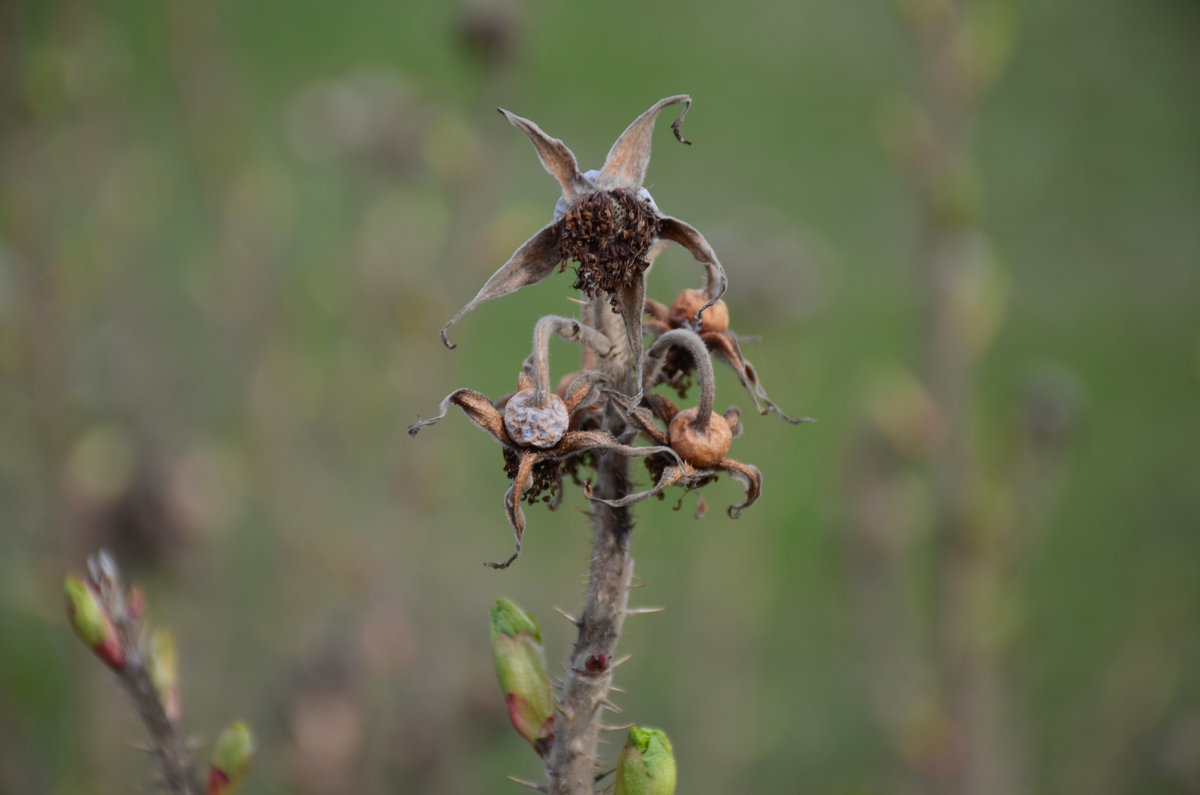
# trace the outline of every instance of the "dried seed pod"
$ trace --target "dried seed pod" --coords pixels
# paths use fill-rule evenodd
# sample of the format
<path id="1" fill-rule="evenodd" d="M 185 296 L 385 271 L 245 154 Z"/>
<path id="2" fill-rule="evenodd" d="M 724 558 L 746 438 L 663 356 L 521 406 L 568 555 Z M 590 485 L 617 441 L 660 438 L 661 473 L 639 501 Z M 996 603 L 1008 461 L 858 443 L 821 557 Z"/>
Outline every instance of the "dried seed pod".
<path id="1" fill-rule="evenodd" d="M 668 435 L 671 447 L 686 461 L 693 466 L 702 469 L 714 467 L 726 457 L 732 445 L 733 434 L 728 422 L 721 415 L 711 412 L 707 423 L 698 422 L 700 408 L 694 407 L 682 411 L 673 418 L 668 427 Z"/>
<path id="2" fill-rule="evenodd" d="M 705 333 L 710 332 L 722 333 L 729 329 L 729 310 L 724 300 L 718 300 L 702 312 L 698 322 L 695 315 L 710 301 L 702 292 L 692 289 L 685 289 L 675 299 L 668 311 L 668 321 L 671 326 L 677 328 L 687 328 Z"/>
<path id="3" fill-rule="evenodd" d="M 569 413 L 563 400 L 555 394 L 548 394 L 539 406 L 536 389 L 523 389 L 512 395 L 504 408 L 504 425 L 513 441 L 522 447 L 551 448 L 562 439 L 569 427 Z"/>

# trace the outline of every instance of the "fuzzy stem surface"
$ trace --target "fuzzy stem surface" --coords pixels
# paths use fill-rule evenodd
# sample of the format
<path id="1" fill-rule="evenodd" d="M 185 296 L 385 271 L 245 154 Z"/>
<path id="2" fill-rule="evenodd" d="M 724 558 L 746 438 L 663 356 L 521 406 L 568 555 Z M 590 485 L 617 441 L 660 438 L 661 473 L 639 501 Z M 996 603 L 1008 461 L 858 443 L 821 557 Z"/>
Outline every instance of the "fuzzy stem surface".
<path id="1" fill-rule="evenodd" d="M 613 676 L 608 665 L 588 665 L 588 661 L 613 660 L 623 624 L 633 570 L 630 542 L 633 523 L 630 510 L 592 502 L 593 548 L 584 608 L 578 622 L 579 632 L 564 680 L 558 704 L 561 713 L 556 724 L 555 739 L 547 764 L 548 791 L 557 795 L 577 795 L 594 792 L 598 763 L 596 752 L 603 712 Z M 611 311 L 606 297 L 591 300 L 591 318 L 614 345 L 611 354 L 601 362 L 605 371 L 624 394 L 631 393 L 628 346 L 622 319 Z M 595 496 L 616 501 L 630 493 L 627 457 L 617 454 L 597 455 L 597 479 Z M 605 419 L 605 427 L 619 439 L 625 434 L 625 422 L 611 406 Z"/>

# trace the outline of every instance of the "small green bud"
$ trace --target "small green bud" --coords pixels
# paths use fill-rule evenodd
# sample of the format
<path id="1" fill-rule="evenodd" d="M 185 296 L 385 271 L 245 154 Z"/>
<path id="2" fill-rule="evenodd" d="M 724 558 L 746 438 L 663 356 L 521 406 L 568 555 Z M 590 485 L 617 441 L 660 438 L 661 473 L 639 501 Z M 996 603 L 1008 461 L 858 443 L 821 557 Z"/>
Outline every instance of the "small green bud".
<path id="1" fill-rule="evenodd" d="M 77 577 L 67 576 L 64 582 L 64 588 L 67 598 L 67 609 L 73 628 L 82 641 L 98 655 L 111 669 L 118 670 L 124 668 L 127 660 L 113 624 L 94 589 Z"/>
<path id="2" fill-rule="evenodd" d="M 174 724 L 179 721 L 182 711 L 182 705 L 178 681 L 178 669 L 176 647 L 171 633 L 165 629 L 156 629 L 151 640 L 151 653 L 148 660 L 149 673 L 168 719 Z"/>
<path id="3" fill-rule="evenodd" d="M 255 750 L 255 744 L 253 736 L 246 724 L 241 721 L 236 721 L 219 734 L 213 753 L 205 795 L 231 795 L 236 791 L 248 769 Z"/>
<path id="4" fill-rule="evenodd" d="M 491 611 L 491 642 L 498 680 L 506 701 L 511 721 L 520 735 L 533 745 L 534 749 L 542 756 L 547 755 L 552 743 L 555 718 L 554 708 L 542 645 L 540 627 L 533 618 L 508 600 L 502 599 L 496 602 Z"/>
<path id="5" fill-rule="evenodd" d="M 614 795 L 672 795 L 675 791 L 677 774 L 672 746 L 665 733 L 656 729 L 633 727 L 629 732 L 627 742 L 619 754 L 616 773 Z"/>

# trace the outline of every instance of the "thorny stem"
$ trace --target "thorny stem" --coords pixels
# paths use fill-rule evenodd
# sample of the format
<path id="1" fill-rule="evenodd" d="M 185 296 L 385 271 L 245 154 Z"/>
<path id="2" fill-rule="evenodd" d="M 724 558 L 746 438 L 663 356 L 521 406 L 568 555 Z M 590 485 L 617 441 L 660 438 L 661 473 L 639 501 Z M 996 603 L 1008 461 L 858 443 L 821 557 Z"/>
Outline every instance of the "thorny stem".
<path id="1" fill-rule="evenodd" d="M 576 795 L 593 792 L 598 760 L 595 754 L 612 674 L 609 665 L 598 671 L 589 670 L 587 660 L 613 660 L 625 616 L 634 563 L 629 553 L 633 518 L 628 507 L 615 508 L 593 500 L 593 549 L 584 609 L 578 621 L 579 633 L 563 683 L 558 706 L 561 712 L 547 766 L 548 791 L 554 795 Z M 632 390 L 626 336 L 621 317 L 612 312 L 605 295 L 591 301 L 591 317 L 614 347 L 603 363 L 606 373 L 626 395 Z M 630 493 L 627 457 L 601 453 L 596 456 L 597 483 L 593 493 L 598 497 L 616 501 Z M 623 437 L 626 425 L 614 407 L 605 416 L 605 427 L 618 439 Z"/>
<path id="2" fill-rule="evenodd" d="M 164 789 L 174 795 L 201 795 L 203 789 L 185 742 L 167 716 L 159 694 L 153 683 L 147 664 L 147 651 L 139 620 L 129 612 L 114 561 L 103 551 L 88 563 L 92 578 L 98 584 L 101 596 L 119 636 L 119 641 L 126 655 L 126 664 L 116 672 L 121 687 L 129 696 L 149 736 L 151 752 L 157 761 Z"/>
<path id="3" fill-rule="evenodd" d="M 654 359 L 665 355 L 671 346 L 677 346 L 686 350 L 694 361 L 700 386 L 700 394 L 696 418 L 691 424 L 697 430 L 706 433 L 709 428 L 715 397 L 715 376 L 710 358 L 704 343 L 696 333 L 687 329 L 674 329 L 659 336 L 646 354 L 648 359 Z M 652 383 L 649 367 L 646 367 L 647 378 L 643 388 Z"/>

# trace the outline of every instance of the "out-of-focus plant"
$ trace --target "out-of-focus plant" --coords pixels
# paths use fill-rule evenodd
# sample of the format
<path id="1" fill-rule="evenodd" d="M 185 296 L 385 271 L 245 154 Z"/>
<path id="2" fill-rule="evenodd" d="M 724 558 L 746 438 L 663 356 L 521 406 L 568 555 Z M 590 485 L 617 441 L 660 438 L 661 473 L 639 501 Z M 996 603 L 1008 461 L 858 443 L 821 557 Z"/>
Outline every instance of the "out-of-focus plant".
<path id="1" fill-rule="evenodd" d="M 1007 433 L 1009 468 L 985 467 L 977 418 L 978 370 L 1004 319 L 1008 277 L 980 221 L 982 181 L 973 153 L 972 135 L 978 104 L 1003 71 L 1015 32 L 1016 8 L 1003 0 L 900 0 L 897 4 L 915 43 L 919 84 L 918 97 L 893 102 L 884 125 L 884 142 L 908 180 L 920 215 L 914 284 L 924 304 L 919 367 L 899 369 L 877 380 L 867 399 L 867 419 L 852 457 L 851 580 L 858 614 L 866 688 L 895 760 L 893 790 L 973 795 L 1028 790 L 1015 692 L 1006 659 L 1017 603 L 1011 584 L 1025 549 L 1041 490 L 1027 475 L 1032 468 L 1044 476 L 1062 449 L 1038 443 L 1033 415 Z M 930 621 L 928 636 L 897 594 L 907 590 L 912 556 L 928 555 L 928 581 L 920 584 Z M 1071 416 L 1070 409 L 1039 385 L 1038 392 Z"/>
<path id="2" fill-rule="evenodd" d="M 137 586 L 124 587 L 113 557 L 103 551 L 88 559 L 88 577 L 67 576 L 64 584 L 68 616 L 77 635 L 116 675 L 119 683 L 129 697 L 148 734 L 151 752 L 157 761 L 163 789 L 175 795 L 234 795 L 254 754 L 254 740 L 249 728 L 239 720 L 220 734 L 215 745 L 206 785 L 202 786 L 186 744 L 178 729 L 182 713 L 175 643 L 165 628 L 148 632 L 144 622 L 147 601 Z"/>
<path id="3" fill-rule="evenodd" d="M 546 761 L 546 784 L 526 784 L 548 793 L 591 793 L 604 774 L 596 753 L 603 711 L 614 707 L 609 700 L 617 644 L 625 616 L 632 573 L 630 504 L 656 496 L 672 484 L 696 491 L 726 473 L 744 484 L 747 499 L 728 510 L 734 519 L 758 498 L 762 485 L 759 469 L 727 457 L 741 426 L 738 409 L 714 412 L 713 355 L 731 365 L 762 415 L 772 411 L 794 424 L 769 398 L 729 328 L 729 311 L 721 297 L 727 288 L 726 272 L 702 234 L 689 224 L 661 212 L 644 186 L 656 118 L 667 106 L 684 106 L 672 127 L 677 139 L 691 99 L 681 94 L 660 100 L 634 121 L 615 142 L 600 170 L 580 172 L 573 152 L 531 121 L 501 109 L 506 119 L 529 137 L 544 168 L 559 182 L 562 192 L 550 222 L 523 244 L 441 331 L 447 347 L 446 330 L 482 303 L 542 281 L 575 262 L 575 287 L 584 295 L 582 318 L 543 317 L 535 326 L 532 351 L 517 374 L 518 390 L 495 401 L 469 388 L 448 394 L 435 417 L 413 424 L 411 434 L 442 420 L 453 404 L 502 445 L 511 484 L 503 496 L 503 510 L 517 540 L 512 556 L 490 567 L 507 569 L 521 553 L 526 521 L 519 503 L 562 502 L 565 477 L 582 486 L 593 516 L 593 549 L 585 607 L 575 622 L 579 633 L 557 696 L 552 700 L 537 621 L 504 600 L 492 610 L 492 643 L 498 676 L 514 726 Z M 617 765 L 616 792 L 670 794 L 676 783 L 670 744 L 660 731 L 634 729 Z M 668 306 L 646 298 L 646 277 L 655 258 L 672 243 L 684 247 L 705 269 L 703 288 L 685 291 Z M 581 368 L 551 382 L 548 343 L 553 334 L 583 346 Z M 699 405 L 684 410 L 652 389 L 663 384 L 682 393 L 698 379 Z M 644 458 L 653 486 L 641 492 L 632 487 L 628 461 Z M 644 350 L 645 334 L 655 341 Z"/>

